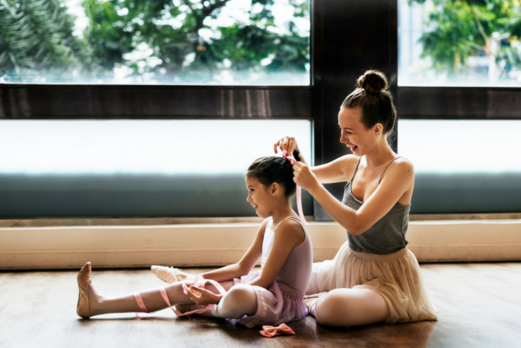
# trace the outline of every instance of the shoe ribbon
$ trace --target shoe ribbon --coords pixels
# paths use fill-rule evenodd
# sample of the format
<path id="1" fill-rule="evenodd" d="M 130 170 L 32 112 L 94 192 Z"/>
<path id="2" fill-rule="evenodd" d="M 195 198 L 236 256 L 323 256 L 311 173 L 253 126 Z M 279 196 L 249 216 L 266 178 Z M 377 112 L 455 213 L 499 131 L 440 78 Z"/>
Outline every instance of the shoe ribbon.
<path id="1" fill-rule="evenodd" d="M 185 316 L 202 313 L 215 308 L 216 304 L 209 304 L 204 308 L 186 312 L 182 313 L 173 308 L 170 302 L 166 292 L 165 288 L 160 288 L 160 292 L 164 300 L 176 315 L 177 316 Z M 215 286 L 221 295 L 225 295 L 226 291 L 218 282 L 209 279 L 205 279 L 205 280 L 194 285 L 198 287 L 203 287 L 208 282 Z M 185 283 L 182 283 L 183 291 L 186 294 L 188 294 L 189 288 Z"/>
<path id="2" fill-rule="evenodd" d="M 198 314 L 213 309 L 217 304 L 211 304 L 204 308 L 186 312 L 182 313 L 173 308 L 170 302 L 165 288 L 160 288 L 159 290 L 161 295 L 163 299 L 172 311 L 178 316 L 187 316 L 193 314 Z M 194 285 L 198 287 L 203 287 L 208 282 L 215 286 L 218 291 L 223 295 L 226 294 L 226 290 L 217 282 L 209 279 L 205 279 L 205 280 Z M 149 313 L 154 313 L 147 310 L 145 305 L 140 294 L 138 292 L 133 294 L 138 305 L 142 312 Z M 188 294 L 189 288 L 184 282 L 182 285 L 184 294 Z M 138 320 L 143 318 L 136 312 L 136 316 Z"/>
<path id="3" fill-rule="evenodd" d="M 307 225 L 303 212 L 302 203 L 302 190 L 300 186 L 296 184 L 296 198 L 298 211 L 300 218 L 301 219 L 303 223 Z M 291 165 L 293 165 L 297 162 L 298 162 L 294 157 L 292 153 L 291 154 L 284 150 L 282 154 L 282 157 L 287 159 L 289 160 Z"/>

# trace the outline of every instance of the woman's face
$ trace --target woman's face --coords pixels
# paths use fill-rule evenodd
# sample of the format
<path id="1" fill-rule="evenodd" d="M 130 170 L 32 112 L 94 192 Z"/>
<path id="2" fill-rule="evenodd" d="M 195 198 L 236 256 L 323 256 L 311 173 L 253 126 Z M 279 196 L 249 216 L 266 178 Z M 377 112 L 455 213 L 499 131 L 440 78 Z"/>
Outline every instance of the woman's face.
<path id="1" fill-rule="evenodd" d="M 380 133 L 375 127 L 382 127 L 379 123 L 372 129 L 366 129 L 364 125 L 360 121 L 362 117 L 362 110 L 360 107 L 350 108 L 346 108 L 342 107 L 338 115 L 338 122 L 341 132 L 340 142 L 346 145 L 351 151 L 355 155 L 359 157 L 363 156 L 365 154 L 375 145 L 377 138 L 376 136 Z"/>
<path id="2" fill-rule="evenodd" d="M 257 178 L 253 177 L 246 176 L 246 185 L 248 189 L 248 195 L 247 200 L 254 208 L 258 216 L 262 217 L 264 219 L 272 215 L 271 211 L 273 203 L 273 195 L 269 193 L 269 188 L 268 188 L 258 181 Z"/>

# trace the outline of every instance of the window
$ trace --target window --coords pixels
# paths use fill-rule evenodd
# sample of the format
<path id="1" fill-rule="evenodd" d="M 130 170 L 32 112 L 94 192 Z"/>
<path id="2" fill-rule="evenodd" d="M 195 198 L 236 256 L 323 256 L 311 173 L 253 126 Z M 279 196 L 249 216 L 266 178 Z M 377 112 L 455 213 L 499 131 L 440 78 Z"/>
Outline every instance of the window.
<path id="1" fill-rule="evenodd" d="M 145 84 L 287 85 L 309 85 L 309 46 L 310 18 L 308 0 L 128 0 L 45 0 L 37 2 L 30 0 L 4 0 L 0 4 L 0 82 L 8 83 Z"/>
<path id="2" fill-rule="evenodd" d="M 238 174 L 240 177 L 257 157 L 273 155 L 273 143 L 278 139 L 290 133 L 299 139 L 299 145 L 305 158 L 311 159 L 311 122 L 304 120 L 188 120 L 136 121 L 108 120 L 104 121 L 86 120 L 64 121 L 27 121 L 0 121 L 0 175 L 11 174 L 25 175 L 132 174 L 156 174 L 165 175 L 188 174 Z"/>
<path id="3" fill-rule="evenodd" d="M 521 161 L 516 160 L 519 156 L 519 134 L 521 134 L 521 120 L 399 120 L 399 130 L 400 130 L 398 143 L 399 153 L 410 159 L 414 164 L 416 173 L 438 173 L 449 174 L 468 173 L 521 173 Z"/>
<path id="4" fill-rule="evenodd" d="M 399 0 L 399 75 L 398 82 L 400 86 L 464 86 L 521 87 L 521 2 L 517 0 L 475 0 L 471 1 L 447 0 Z"/>
<path id="5" fill-rule="evenodd" d="M 246 201 L 247 193 L 243 174 L 256 158 L 273 154 L 273 143 L 280 137 L 291 133 L 299 138 L 303 155 L 309 159 L 311 154 L 311 122 L 304 120 L 186 120 L 142 121 L 103 120 L 41 121 L 0 121 L 0 218 L 49 217 L 194 217 L 255 216 L 255 212 Z M 304 213 L 311 214 L 312 201 L 306 192 L 303 201 Z"/>

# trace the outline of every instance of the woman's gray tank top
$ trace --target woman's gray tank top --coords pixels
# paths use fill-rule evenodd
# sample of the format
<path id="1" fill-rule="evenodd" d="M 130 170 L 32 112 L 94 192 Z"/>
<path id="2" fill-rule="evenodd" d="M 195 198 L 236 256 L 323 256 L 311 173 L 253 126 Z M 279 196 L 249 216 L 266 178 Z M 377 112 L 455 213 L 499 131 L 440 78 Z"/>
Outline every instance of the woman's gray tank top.
<path id="1" fill-rule="evenodd" d="M 406 239 L 406 233 L 408 228 L 410 205 L 403 205 L 396 203 L 387 214 L 378 221 L 366 231 L 359 235 L 353 236 L 348 232 L 347 234 L 350 248 L 354 251 L 380 255 L 384 255 L 394 253 L 406 247 L 408 243 Z M 352 195 L 352 183 L 360 162 L 361 158 L 359 158 L 352 177 L 346 186 L 342 202 L 349 207 L 356 211 L 364 204 Z M 400 157 L 396 157 L 393 161 L 391 161 L 382 174 L 379 181 L 380 183 L 385 172 L 391 163 Z"/>

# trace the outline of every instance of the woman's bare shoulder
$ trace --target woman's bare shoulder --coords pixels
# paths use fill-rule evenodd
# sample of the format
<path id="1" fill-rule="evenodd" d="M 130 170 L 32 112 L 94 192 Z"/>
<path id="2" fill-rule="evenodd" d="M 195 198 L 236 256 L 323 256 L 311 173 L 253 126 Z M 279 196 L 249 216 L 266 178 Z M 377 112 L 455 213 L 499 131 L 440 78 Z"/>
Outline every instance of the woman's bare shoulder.
<path id="1" fill-rule="evenodd" d="M 405 180 L 414 179 L 414 166 L 412 162 L 408 158 L 404 157 L 399 157 L 392 163 L 384 174 L 383 180 L 386 176 L 391 177 L 398 178 L 401 180 Z"/>
<path id="2" fill-rule="evenodd" d="M 414 166 L 412 162 L 408 158 L 400 156 L 396 161 L 395 160 L 397 169 L 401 172 L 406 172 L 411 171 L 413 174 L 414 172 Z"/>

